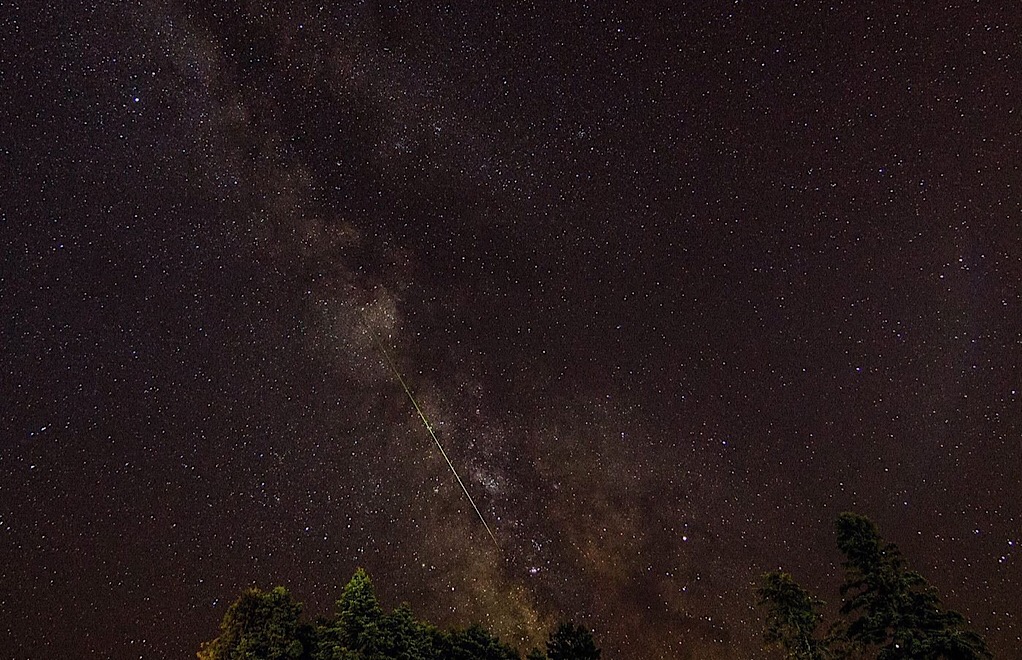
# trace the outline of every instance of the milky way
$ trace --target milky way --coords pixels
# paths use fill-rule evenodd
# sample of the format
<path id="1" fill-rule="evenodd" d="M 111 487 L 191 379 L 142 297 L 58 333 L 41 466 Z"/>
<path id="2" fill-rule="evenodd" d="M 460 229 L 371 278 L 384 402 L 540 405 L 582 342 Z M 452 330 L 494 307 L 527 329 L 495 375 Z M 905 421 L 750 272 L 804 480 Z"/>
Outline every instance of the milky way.
<path id="1" fill-rule="evenodd" d="M 448 626 L 480 621 L 523 650 L 541 641 L 556 620 L 572 618 L 594 629 L 607 657 L 762 658 L 754 586 L 761 573 L 781 566 L 833 604 L 840 575 L 832 521 L 850 508 L 870 517 L 1003 658 L 1020 657 L 1020 363 L 1022 254 L 1018 14 L 983 2 L 923 10 L 875 2 L 804 7 L 713 2 L 688 10 L 643 3 L 296 3 L 274 10 L 252 3 L 141 0 L 129 3 L 7 7 L 0 18 L 4 187 L 1 345 L 0 600 L 5 645 L 18 657 L 188 657 L 212 635 L 229 602 L 248 585 L 287 585 L 313 615 L 326 613 L 357 566 L 368 568 L 387 607 L 407 599 L 418 615 Z M 392 356 L 497 539 L 493 544 L 380 350 Z"/>

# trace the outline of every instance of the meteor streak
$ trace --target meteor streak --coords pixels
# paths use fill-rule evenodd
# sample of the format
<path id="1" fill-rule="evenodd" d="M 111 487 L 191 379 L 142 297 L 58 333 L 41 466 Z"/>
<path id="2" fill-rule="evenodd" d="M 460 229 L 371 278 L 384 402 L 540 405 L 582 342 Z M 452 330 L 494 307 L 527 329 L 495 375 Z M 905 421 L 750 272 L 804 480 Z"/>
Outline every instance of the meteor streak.
<path id="1" fill-rule="evenodd" d="M 441 444 L 435 432 L 394 362 L 391 359 L 382 342 L 372 334 L 386 362 L 398 380 L 419 416 L 442 456 L 450 468 L 462 490 L 497 549 L 501 550 L 495 536 L 469 492 L 467 488 Z"/>

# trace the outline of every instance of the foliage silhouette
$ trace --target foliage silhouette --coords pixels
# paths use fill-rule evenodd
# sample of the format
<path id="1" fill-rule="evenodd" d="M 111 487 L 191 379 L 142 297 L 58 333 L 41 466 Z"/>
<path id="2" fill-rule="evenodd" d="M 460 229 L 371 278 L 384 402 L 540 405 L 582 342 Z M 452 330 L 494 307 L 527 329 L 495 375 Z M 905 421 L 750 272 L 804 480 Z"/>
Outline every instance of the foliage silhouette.
<path id="1" fill-rule="evenodd" d="M 346 586 L 337 602 L 334 617 L 311 624 L 301 622 L 301 604 L 294 601 L 282 586 L 267 592 L 256 589 L 248 589 L 229 608 L 220 626 L 221 636 L 202 645 L 197 657 L 204 660 L 520 660 L 519 652 L 479 625 L 446 631 L 415 618 L 407 603 L 386 614 L 378 601 L 370 576 L 362 569 L 358 569 Z M 547 646 L 550 660 L 559 660 L 600 658 L 590 632 L 580 627 L 563 623 L 551 636 Z M 548 657 L 535 649 L 528 657 L 533 660 Z"/>
<path id="2" fill-rule="evenodd" d="M 569 622 L 560 624 L 551 634 L 546 646 L 549 660 L 599 660 L 602 652 L 596 646 L 592 633 L 585 628 Z"/>
<path id="3" fill-rule="evenodd" d="M 884 542 L 873 522 L 858 513 L 841 513 L 836 522 L 838 548 L 844 556 L 845 576 L 839 591 L 843 600 L 839 618 L 822 639 L 818 634 L 820 601 L 815 600 L 786 573 L 772 572 L 765 575 L 758 591 L 761 606 L 766 610 L 764 640 L 769 645 L 779 647 L 789 660 L 823 660 L 833 658 L 875 658 L 879 660 L 985 660 L 992 657 L 982 637 L 966 628 L 965 619 L 959 613 L 944 609 L 935 591 L 919 573 L 909 570 L 896 545 Z"/>
<path id="4" fill-rule="evenodd" d="M 221 635 L 213 641 L 203 644 L 197 656 L 202 660 L 238 660 L 252 658 L 271 660 L 297 660 L 303 657 L 305 650 L 300 622 L 301 604 L 294 601 L 283 587 L 277 587 L 267 593 L 256 588 L 247 590 L 230 606 L 220 626 Z"/>

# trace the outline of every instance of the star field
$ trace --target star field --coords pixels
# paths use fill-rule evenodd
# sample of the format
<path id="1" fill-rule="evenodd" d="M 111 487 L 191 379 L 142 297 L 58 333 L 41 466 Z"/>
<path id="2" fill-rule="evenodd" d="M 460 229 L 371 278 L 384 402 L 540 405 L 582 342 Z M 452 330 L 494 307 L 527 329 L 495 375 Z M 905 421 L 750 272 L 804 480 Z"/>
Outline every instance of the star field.
<path id="1" fill-rule="evenodd" d="M 479 621 L 524 650 L 542 640 L 555 620 L 573 618 L 591 627 L 608 658 L 764 658 L 754 588 L 761 573 L 781 566 L 826 600 L 835 601 L 840 564 L 832 523 L 841 510 L 866 514 L 1002 658 L 1019 657 L 1022 427 L 1022 211 L 1019 13 L 1004 3 L 674 3 L 290 3 L 286 4 L 140 0 L 121 3 L 0 3 L 0 159 L 4 177 L 0 282 L 0 638 L 15 657 L 190 658 L 245 586 L 284 584 L 313 615 L 326 613 L 357 566 L 366 567 L 387 607 L 407 599 L 417 615 L 449 626 Z M 495 548 L 382 356 L 391 354 L 498 539 Z"/>

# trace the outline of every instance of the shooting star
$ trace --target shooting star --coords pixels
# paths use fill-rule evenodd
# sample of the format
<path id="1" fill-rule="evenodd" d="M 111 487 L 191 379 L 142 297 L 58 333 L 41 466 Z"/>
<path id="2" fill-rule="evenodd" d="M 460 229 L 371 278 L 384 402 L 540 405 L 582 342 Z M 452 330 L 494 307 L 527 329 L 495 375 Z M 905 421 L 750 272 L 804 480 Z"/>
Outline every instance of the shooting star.
<path id="1" fill-rule="evenodd" d="M 465 495 L 494 544 L 499 551 L 500 547 L 495 536 L 469 492 L 466 486 L 440 442 L 434 430 L 414 396 L 411 390 L 380 340 L 371 333 L 386 362 L 396 377 L 432 439 L 433 439 L 440 453 L 450 468 Z"/>

